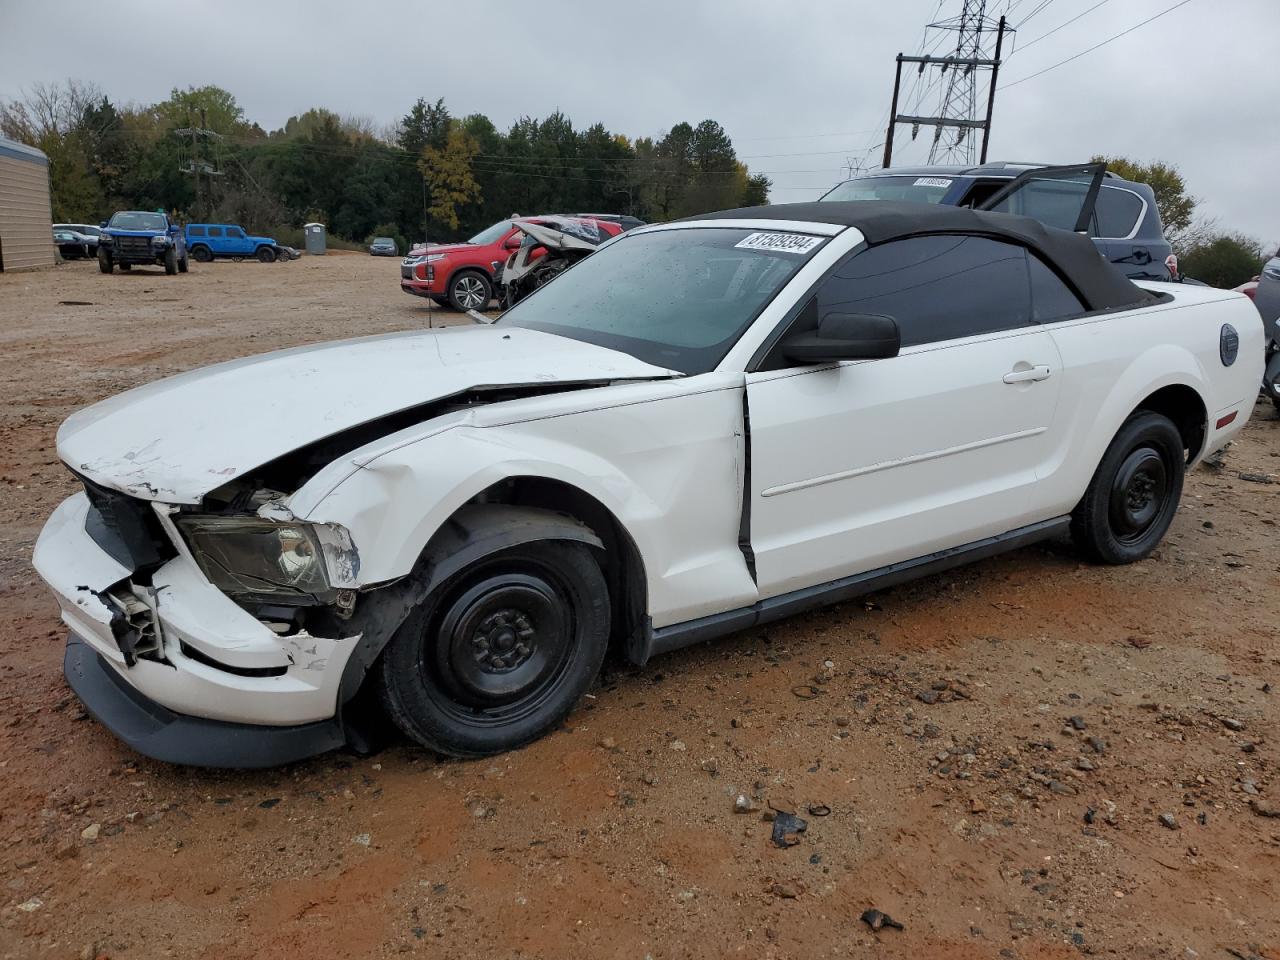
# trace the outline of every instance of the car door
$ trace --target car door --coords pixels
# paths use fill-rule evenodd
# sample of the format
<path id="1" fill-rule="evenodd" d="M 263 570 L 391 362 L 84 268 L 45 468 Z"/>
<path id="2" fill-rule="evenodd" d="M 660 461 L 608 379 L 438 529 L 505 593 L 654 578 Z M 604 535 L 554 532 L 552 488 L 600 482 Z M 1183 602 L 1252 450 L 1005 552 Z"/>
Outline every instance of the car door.
<path id="1" fill-rule="evenodd" d="M 1104 162 L 1070 166 L 1044 167 L 1026 171 L 974 208 L 981 210 L 1016 214 L 1034 218 L 1049 226 L 1091 235 L 1097 199 L 1106 170 Z"/>
<path id="2" fill-rule="evenodd" d="M 252 247 L 242 229 L 237 226 L 227 226 L 225 229 L 227 250 L 228 254 L 234 256 L 246 256 L 253 253 Z"/>
<path id="3" fill-rule="evenodd" d="M 813 366 L 794 365 L 784 358 L 785 336 L 747 380 L 750 456 L 749 540 L 762 599 L 949 549 L 1047 518 L 1036 492 L 1037 470 L 1052 453 L 1049 438 L 1058 404 L 1060 360 L 1053 338 L 1032 324 L 1025 249 L 982 237 L 949 235 L 912 238 L 867 248 L 835 268 L 800 312 L 789 332 L 811 330 L 827 312 L 893 315 L 904 343 L 898 357 Z"/>
<path id="4" fill-rule="evenodd" d="M 209 246 L 212 252 L 216 256 L 224 256 L 229 254 L 226 239 L 224 236 L 223 228 L 219 226 L 209 226 L 207 229 Z"/>

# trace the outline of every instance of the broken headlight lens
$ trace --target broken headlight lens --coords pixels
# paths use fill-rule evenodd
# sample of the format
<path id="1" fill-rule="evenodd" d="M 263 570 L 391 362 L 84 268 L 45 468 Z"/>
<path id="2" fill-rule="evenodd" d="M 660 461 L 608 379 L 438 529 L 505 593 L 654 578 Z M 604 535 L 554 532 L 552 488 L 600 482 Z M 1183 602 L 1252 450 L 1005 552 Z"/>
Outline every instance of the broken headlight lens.
<path id="1" fill-rule="evenodd" d="M 206 517 L 179 518 L 177 524 L 194 558 L 210 582 L 229 595 L 261 598 L 280 602 L 331 603 L 335 592 L 330 584 L 320 543 L 310 525 L 303 523 L 283 523 L 254 518 Z"/>

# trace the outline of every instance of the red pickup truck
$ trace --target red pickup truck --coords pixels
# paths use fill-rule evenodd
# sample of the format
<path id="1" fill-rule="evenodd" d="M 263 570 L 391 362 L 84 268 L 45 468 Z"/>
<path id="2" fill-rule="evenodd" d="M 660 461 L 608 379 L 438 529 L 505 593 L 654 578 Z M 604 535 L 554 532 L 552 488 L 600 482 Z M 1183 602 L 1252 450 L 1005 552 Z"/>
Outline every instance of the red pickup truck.
<path id="1" fill-rule="evenodd" d="M 519 246 L 523 236 L 514 225 L 520 222 L 543 222 L 545 217 L 513 217 L 494 224 L 463 243 L 415 246 L 403 260 L 401 266 L 401 289 L 408 294 L 429 298 L 442 305 L 447 304 L 459 311 L 485 308 L 494 295 L 494 278 L 508 258 Z M 639 225 L 643 222 L 633 217 L 601 214 L 569 214 L 597 222 L 602 230 L 612 236 Z"/>

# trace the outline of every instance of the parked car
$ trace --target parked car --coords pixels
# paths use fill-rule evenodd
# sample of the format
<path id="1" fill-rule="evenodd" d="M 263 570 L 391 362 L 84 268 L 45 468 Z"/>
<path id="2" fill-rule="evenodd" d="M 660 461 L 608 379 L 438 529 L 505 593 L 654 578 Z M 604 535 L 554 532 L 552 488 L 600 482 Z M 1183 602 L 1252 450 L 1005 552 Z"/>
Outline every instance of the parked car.
<path id="1" fill-rule="evenodd" d="M 1268 337 L 1266 351 L 1266 369 L 1263 382 L 1263 390 L 1280 412 L 1280 249 L 1274 257 L 1268 260 L 1262 268 L 1253 297 L 1256 306 L 1263 320 Z"/>
<path id="2" fill-rule="evenodd" d="M 1264 321 L 1269 325 L 1280 317 L 1280 251 L 1264 264 L 1259 276 L 1253 299 Z"/>
<path id="3" fill-rule="evenodd" d="M 164 212 L 136 211 L 119 211 L 103 224 L 97 254 L 101 272 L 110 274 L 115 266 L 125 273 L 135 265 L 155 264 L 164 266 L 166 274 L 187 273 L 189 264 L 186 243 L 181 229 Z"/>
<path id="4" fill-rule="evenodd" d="M 1228 290 L 1131 282 L 1099 257 L 1087 238 L 1019 217 L 949 207 L 891 203 L 817 203 L 746 208 L 625 232 L 492 323 L 369 337 L 234 360 L 137 388 L 74 415 L 58 430 L 57 452 L 84 487 L 55 510 L 35 545 L 34 565 L 53 590 L 70 631 L 64 673 L 89 712 L 142 754 L 207 766 L 268 766 L 361 740 L 361 709 L 375 699 L 414 741 L 448 754 L 477 757 L 521 746 L 560 723 L 588 688 L 611 645 L 637 665 L 677 648 L 1066 532 L 1088 559 L 1117 565 L 1147 558 L 1164 536 L 1178 506 L 1185 471 L 1234 437 L 1249 418 L 1262 369 L 1262 327 L 1251 303 Z"/>
<path id="5" fill-rule="evenodd" d="M 251 257 L 266 263 L 274 262 L 277 258 L 277 244 L 271 237 L 248 235 L 240 225 L 228 224 L 189 224 L 186 228 L 186 240 L 192 256 L 199 262 L 208 262 L 220 257 L 239 261 Z"/>
<path id="6" fill-rule="evenodd" d="M 55 231 L 70 231 L 78 235 L 88 252 L 87 256 L 96 256 L 100 236 L 102 231 L 100 227 L 88 224 L 55 223 L 53 227 Z"/>
<path id="7" fill-rule="evenodd" d="M 498 222 L 463 243 L 414 247 L 401 262 L 401 289 L 408 294 L 424 297 L 462 312 L 486 307 L 496 294 L 496 275 L 509 256 L 519 249 L 523 235 L 516 227 L 517 222 L 547 223 L 553 216 L 518 217 Z M 624 222 L 635 219 L 602 215 L 583 218 L 598 224 L 601 230 L 612 236 L 629 229 Z"/>
<path id="8" fill-rule="evenodd" d="M 374 239 L 367 249 L 371 256 L 399 256 L 398 246 L 396 242 L 393 238 L 383 237 L 374 238 Z"/>
<path id="9" fill-rule="evenodd" d="M 1030 216 L 1056 228 L 1076 229 L 1075 216 L 1079 209 L 1077 194 L 1088 188 L 1090 174 L 1080 173 L 1097 169 L 1102 165 L 1085 164 L 1058 168 L 1036 163 L 993 162 L 978 166 L 930 166 L 895 168 L 868 174 L 840 183 L 820 199 L 827 201 L 900 200 L 979 208 L 1018 177 L 1032 174 L 1038 178 L 1034 189 L 1019 191 L 1017 201 L 995 209 Z M 1177 280 L 1177 260 L 1165 236 L 1151 186 L 1126 180 L 1105 171 L 1091 218 L 1080 229 L 1088 232 L 1100 252 L 1132 279 Z"/>
<path id="10" fill-rule="evenodd" d="M 53 241 L 63 259 L 74 259 L 87 258 L 91 256 L 89 238 L 82 234 L 55 225 L 52 232 Z M 93 247 L 96 254 L 97 241 L 95 237 Z"/>

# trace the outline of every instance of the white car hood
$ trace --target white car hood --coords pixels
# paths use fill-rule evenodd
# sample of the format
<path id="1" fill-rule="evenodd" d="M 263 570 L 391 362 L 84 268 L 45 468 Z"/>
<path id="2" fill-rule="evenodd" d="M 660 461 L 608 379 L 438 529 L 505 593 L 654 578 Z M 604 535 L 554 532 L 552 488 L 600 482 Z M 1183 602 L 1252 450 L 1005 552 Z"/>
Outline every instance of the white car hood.
<path id="1" fill-rule="evenodd" d="M 99 484 L 139 497 L 173 503 L 199 503 L 204 495 L 244 473 L 307 444 L 377 418 L 474 388 L 660 378 L 680 375 L 610 349 L 531 330 L 498 326 L 477 326 L 385 335 L 290 349 L 205 367 L 130 390 L 73 414 L 58 430 L 57 447 L 61 459 L 78 473 Z"/>

